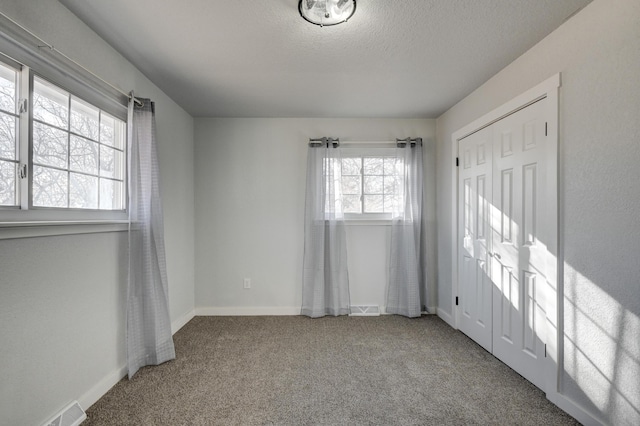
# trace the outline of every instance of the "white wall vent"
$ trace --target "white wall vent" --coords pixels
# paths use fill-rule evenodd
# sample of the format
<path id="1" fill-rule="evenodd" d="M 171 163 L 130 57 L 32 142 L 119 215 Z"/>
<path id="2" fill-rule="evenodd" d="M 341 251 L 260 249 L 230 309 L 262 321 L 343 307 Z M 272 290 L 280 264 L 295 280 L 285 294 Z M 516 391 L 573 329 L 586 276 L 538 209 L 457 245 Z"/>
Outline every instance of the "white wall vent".
<path id="1" fill-rule="evenodd" d="M 350 316 L 380 316 L 380 310 L 378 305 L 350 305 Z"/>
<path id="2" fill-rule="evenodd" d="M 85 413 L 76 400 L 56 415 L 55 415 L 53 419 L 44 424 L 46 426 L 77 426 L 81 424 L 87 417 Z"/>

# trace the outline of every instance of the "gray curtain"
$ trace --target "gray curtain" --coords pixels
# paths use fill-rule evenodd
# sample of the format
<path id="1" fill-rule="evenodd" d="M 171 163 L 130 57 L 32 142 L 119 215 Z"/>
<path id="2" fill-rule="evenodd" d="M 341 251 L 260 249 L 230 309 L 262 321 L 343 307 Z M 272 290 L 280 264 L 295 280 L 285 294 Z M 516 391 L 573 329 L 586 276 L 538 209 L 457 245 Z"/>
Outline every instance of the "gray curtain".
<path id="1" fill-rule="evenodd" d="M 344 315 L 349 314 L 350 303 L 348 282 L 346 237 L 342 204 L 341 149 L 329 141 L 310 145 L 308 151 L 305 215 L 305 237 L 303 271 L 303 296 L 301 314 L 311 317 L 321 317 L 327 315 Z"/>
<path id="2" fill-rule="evenodd" d="M 386 306 L 386 312 L 411 317 L 419 317 L 425 305 L 425 295 L 424 278 L 422 272 L 423 254 L 421 250 L 423 187 L 423 172 L 422 141 L 418 138 L 415 143 L 408 143 L 399 144 L 396 150 L 396 164 L 399 171 L 400 198 L 392 217 L 390 257 L 389 279 Z"/>
<path id="3" fill-rule="evenodd" d="M 142 366 L 157 365 L 175 358 L 175 350 L 172 338 L 168 304 L 168 289 L 164 240 L 163 214 L 159 190 L 159 172 L 157 156 L 154 103 L 147 99 L 140 99 L 144 105 L 140 107 L 132 101 L 129 106 L 128 134 L 129 228 L 129 265 L 126 332 L 128 373 L 130 379 Z"/>

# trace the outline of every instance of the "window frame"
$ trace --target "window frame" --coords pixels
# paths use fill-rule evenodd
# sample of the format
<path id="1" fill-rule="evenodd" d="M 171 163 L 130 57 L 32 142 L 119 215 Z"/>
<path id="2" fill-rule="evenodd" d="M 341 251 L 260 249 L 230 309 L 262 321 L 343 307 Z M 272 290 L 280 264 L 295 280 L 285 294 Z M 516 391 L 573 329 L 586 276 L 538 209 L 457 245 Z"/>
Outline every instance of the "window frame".
<path id="1" fill-rule="evenodd" d="M 20 197 L 21 191 L 21 181 L 19 176 L 20 172 L 20 161 L 22 149 L 20 142 L 20 135 L 23 131 L 22 126 L 22 121 L 20 118 L 20 105 L 19 95 L 22 89 L 22 66 L 18 63 L 8 58 L 0 56 L 0 65 L 4 66 L 11 69 L 16 73 L 15 86 L 15 103 L 14 112 L 9 114 L 15 117 L 14 154 L 14 160 L 2 159 L 3 162 L 11 162 L 15 164 L 14 199 L 15 205 L 0 205 L 4 209 L 16 210 L 20 209 L 21 201 Z M 5 111 L 1 111 L 2 114 L 7 114 Z"/>
<path id="2" fill-rule="evenodd" d="M 17 205 L 0 205 L 0 223 L 19 224 L 32 223 L 39 226 L 43 224 L 74 224 L 123 223 L 128 221 L 128 178 L 127 174 L 128 154 L 128 122 L 123 111 L 104 107 L 114 103 L 102 95 L 105 99 L 97 105 L 94 101 L 96 94 L 88 100 L 48 76 L 9 58 L 0 52 L 0 62 L 17 71 L 17 111 L 18 115 L 16 161 L 17 166 L 16 175 Z M 98 208 L 56 207 L 34 205 L 33 194 L 34 170 L 34 94 L 36 78 L 67 93 L 69 106 L 75 100 L 88 105 L 116 120 L 122 121 L 122 148 L 111 147 L 122 153 L 121 173 L 122 179 L 111 179 L 101 174 L 100 164 L 98 162 L 95 176 L 98 180 L 98 191 L 100 191 L 100 178 L 122 181 L 122 209 L 112 210 Z M 75 133 L 70 128 L 65 130 L 67 137 L 67 155 L 71 154 L 69 140 Z M 65 171 L 69 177 L 73 172 L 68 159 Z M 26 178 L 21 178 L 21 171 L 26 168 Z M 26 100 L 26 112 L 19 106 Z M 106 145 L 96 141 L 98 149 Z M 68 113 L 71 117 L 71 108 Z"/>

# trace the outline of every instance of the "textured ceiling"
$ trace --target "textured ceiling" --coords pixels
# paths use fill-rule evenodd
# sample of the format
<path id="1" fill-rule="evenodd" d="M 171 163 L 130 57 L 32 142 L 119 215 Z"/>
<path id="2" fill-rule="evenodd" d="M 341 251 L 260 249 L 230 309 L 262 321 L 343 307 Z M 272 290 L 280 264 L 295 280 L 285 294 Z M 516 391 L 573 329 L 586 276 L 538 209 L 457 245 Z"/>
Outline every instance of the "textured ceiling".
<path id="1" fill-rule="evenodd" d="M 436 118 L 559 26 L 565 19 L 591 1 L 583 0 L 359 0 L 356 13 L 347 24 L 323 28 L 309 24 L 298 15 L 297 0 L 134 0 L 59 0 L 68 8 L 112 45 L 175 101 L 195 117 L 371 117 Z"/>

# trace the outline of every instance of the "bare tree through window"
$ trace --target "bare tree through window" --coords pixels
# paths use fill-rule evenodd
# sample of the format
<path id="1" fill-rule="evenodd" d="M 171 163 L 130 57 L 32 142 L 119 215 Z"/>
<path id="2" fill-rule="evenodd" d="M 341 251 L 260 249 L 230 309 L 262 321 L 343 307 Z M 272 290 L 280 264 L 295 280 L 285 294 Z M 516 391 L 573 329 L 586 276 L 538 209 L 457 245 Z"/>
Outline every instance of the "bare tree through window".
<path id="1" fill-rule="evenodd" d="M 32 183 L 33 202 L 34 206 L 118 210 L 123 209 L 124 179 L 124 123 L 93 106 L 36 77 L 33 101 L 33 153 L 34 175 Z"/>
<path id="2" fill-rule="evenodd" d="M 393 156 L 386 156 L 380 155 L 376 156 L 361 155 L 343 157 L 337 173 L 341 173 L 342 189 L 342 201 L 344 209 L 344 213 L 364 215 L 371 214 L 385 214 L 399 211 L 401 204 L 399 197 L 402 181 L 402 161 Z"/>

